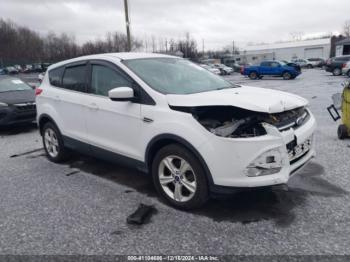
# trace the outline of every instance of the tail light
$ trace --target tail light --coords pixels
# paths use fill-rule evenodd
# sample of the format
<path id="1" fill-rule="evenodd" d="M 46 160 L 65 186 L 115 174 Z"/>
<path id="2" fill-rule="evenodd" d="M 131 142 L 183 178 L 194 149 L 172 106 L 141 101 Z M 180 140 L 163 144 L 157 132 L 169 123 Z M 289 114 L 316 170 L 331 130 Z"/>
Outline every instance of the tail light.
<path id="1" fill-rule="evenodd" d="M 343 65 L 342 63 L 342 68 L 345 68 L 347 64 L 345 62 Z"/>
<path id="2" fill-rule="evenodd" d="M 35 90 L 35 95 L 38 96 L 43 92 L 43 89 L 37 88 Z"/>
<path id="3" fill-rule="evenodd" d="M 240 69 L 240 73 L 243 74 L 244 72 L 244 66 L 241 66 Z"/>

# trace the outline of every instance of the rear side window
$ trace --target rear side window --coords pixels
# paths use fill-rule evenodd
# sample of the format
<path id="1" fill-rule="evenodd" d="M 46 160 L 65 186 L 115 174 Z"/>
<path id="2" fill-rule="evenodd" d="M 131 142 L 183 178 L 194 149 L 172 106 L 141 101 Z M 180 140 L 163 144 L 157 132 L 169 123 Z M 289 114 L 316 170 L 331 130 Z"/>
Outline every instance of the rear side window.
<path id="1" fill-rule="evenodd" d="M 108 91 L 115 88 L 120 87 L 132 87 L 132 83 L 122 75 L 118 72 L 108 67 L 101 65 L 92 65 L 91 89 L 91 93 L 104 96 L 108 96 Z"/>
<path id="2" fill-rule="evenodd" d="M 86 65 L 81 65 L 77 66 L 67 67 L 65 70 L 62 82 L 62 87 L 66 89 L 82 92 L 86 92 Z"/>
<path id="3" fill-rule="evenodd" d="M 349 61 L 350 59 L 350 57 L 338 57 L 334 59 L 336 60 L 334 61 Z"/>
<path id="4" fill-rule="evenodd" d="M 262 61 L 261 66 L 270 66 L 270 62 L 263 62 Z"/>
<path id="5" fill-rule="evenodd" d="M 62 87 L 62 77 L 64 70 L 64 68 L 62 67 L 54 69 L 53 69 L 49 71 L 49 81 L 51 85 L 58 87 Z"/>

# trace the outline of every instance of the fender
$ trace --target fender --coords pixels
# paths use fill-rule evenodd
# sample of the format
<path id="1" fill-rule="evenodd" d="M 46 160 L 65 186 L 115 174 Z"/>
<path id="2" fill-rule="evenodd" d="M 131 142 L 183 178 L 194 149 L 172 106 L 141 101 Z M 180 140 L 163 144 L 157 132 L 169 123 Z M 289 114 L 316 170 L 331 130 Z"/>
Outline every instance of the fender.
<path id="1" fill-rule="evenodd" d="M 208 180 L 209 185 L 210 189 L 214 184 L 212 176 L 210 171 L 205 161 L 201 155 L 197 150 L 191 143 L 184 139 L 176 135 L 175 135 L 167 133 L 165 134 L 161 134 L 154 137 L 148 144 L 146 148 L 145 155 L 145 162 L 147 166 L 148 170 L 150 167 L 150 163 L 151 151 L 152 147 L 158 142 L 162 140 L 171 140 L 176 142 L 182 145 L 188 149 L 192 153 L 193 153 L 200 162 L 205 172 L 205 174 Z"/>

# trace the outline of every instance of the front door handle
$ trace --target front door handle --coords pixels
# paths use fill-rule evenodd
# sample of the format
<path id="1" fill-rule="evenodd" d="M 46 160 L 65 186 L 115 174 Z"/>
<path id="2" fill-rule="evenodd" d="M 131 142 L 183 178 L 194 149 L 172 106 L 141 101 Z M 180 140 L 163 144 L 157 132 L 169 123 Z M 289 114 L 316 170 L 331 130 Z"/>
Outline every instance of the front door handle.
<path id="1" fill-rule="evenodd" d="M 95 111 L 99 110 L 99 108 L 96 103 L 90 103 L 92 104 L 88 105 L 88 108 Z"/>

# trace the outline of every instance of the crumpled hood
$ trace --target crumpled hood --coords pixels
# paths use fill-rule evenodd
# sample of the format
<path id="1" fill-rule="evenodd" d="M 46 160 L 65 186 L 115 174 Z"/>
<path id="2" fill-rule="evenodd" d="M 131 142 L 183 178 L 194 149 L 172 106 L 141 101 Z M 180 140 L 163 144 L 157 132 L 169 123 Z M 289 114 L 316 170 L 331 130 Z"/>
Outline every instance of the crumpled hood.
<path id="1" fill-rule="evenodd" d="M 186 107 L 203 106 L 233 106 L 252 111 L 268 113 L 277 113 L 305 106 L 309 103 L 307 100 L 299 96 L 290 93 L 269 89 L 245 86 L 239 87 L 193 94 L 183 95 L 178 95 L 172 94 L 166 95 L 169 106 L 182 106 Z"/>

